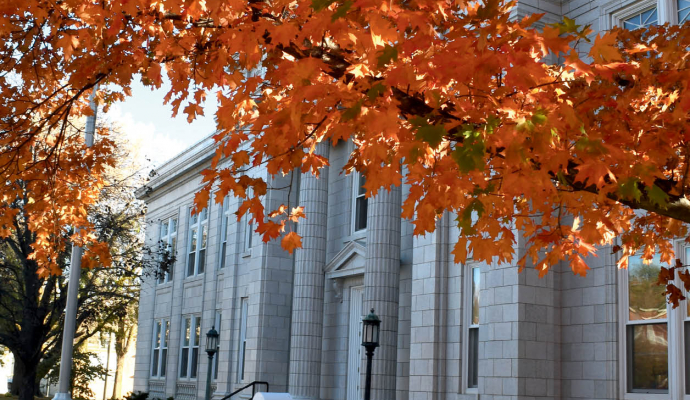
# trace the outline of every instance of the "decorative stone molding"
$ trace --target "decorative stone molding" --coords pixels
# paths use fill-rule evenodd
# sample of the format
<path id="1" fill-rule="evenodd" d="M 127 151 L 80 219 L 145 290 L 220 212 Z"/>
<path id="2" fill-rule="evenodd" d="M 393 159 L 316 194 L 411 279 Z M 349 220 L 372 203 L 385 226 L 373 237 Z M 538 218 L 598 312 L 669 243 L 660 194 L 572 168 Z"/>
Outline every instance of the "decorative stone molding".
<path id="1" fill-rule="evenodd" d="M 366 253 L 366 247 L 358 242 L 353 241 L 346 244 L 341 251 L 338 252 L 329 263 L 325 266 L 324 271 L 327 279 L 331 279 L 342 278 L 355 275 L 364 275 L 364 265 Z"/>

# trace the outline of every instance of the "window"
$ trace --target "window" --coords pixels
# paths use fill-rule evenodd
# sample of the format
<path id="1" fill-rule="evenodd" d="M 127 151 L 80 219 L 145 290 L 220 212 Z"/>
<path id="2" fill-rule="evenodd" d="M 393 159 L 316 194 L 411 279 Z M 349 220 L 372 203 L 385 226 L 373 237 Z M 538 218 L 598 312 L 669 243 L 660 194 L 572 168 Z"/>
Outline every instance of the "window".
<path id="1" fill-rule="evenodd" d="M 465 312 L 466 317 L 465 322 L 467 327 L 466 340 L 467 345 L 466 352 L 466 380 L 468 389 L 474 389 L 478 387 L 478 361 L 479 339 L 479 310 L 480 288 L 481 270 L 479 266 L 472 265 L 468 267 L 467 282 L 465 286 L 466 293 Z"/>
<path id="2" fill-rule="evenodd" d="M 678 23 L 681 24 L 686 23 L 684 22 L 690 21 L 690 0 L 677 0 L 678 19 Z"/>
<path id="3" fill-rule="evenodd" d="M 244 222 L 245 220 L 244 229 L 244 251 L 248 251 L 250 250 L 252 246 L 253 226 L 253 221 L 251 220 L 251 216 L 247 214 L 245 217 Z"/>
<path id="4" fill-rule="evenodd" d="M 151 376 L 156 377 L 165 377 L 167 361 L 167 357 L 169 333 L 169 321 L 163 319 L 155 322 L 154 329 L 153 350 L 151 368 Z"/>
<path id="5" fill-rule="evenodd" d="M 213 379 L 218 379 L 218 369 L 221 347 L 221 343 L 219 339 L 218 350 L 216 354 L 215 353 L 213 369 L 212 373 Z M 220 336 L 221 330 L 221 319 L 222 315 L 220 311 L 216 311 L 214 327 Z"/>
<path id="6" fill-rule="evenodd" d="M 177 218 L 169 218 L 162 221 L 160 228 L 159 241 L 159 245 L 161 246 L 161 250 L 166 250 L 170 256 L 174 255 L 176 247 L 177 225 Z M 160 284 L 171 281 L 173 280 L 174 265 L 169 265 L 167 271 L 159 275 L 158 282 Z M 163 261 L 162 254 L 160 261 Z"/>
<path id="7" fill-rule="evenodd" d="M 223 211 L 221 217 L 221 235 L 220 258 L 219 265 L 220 269 L 224 268 L 226 263 L 226 257 L 228 236 L 232 213 L 229 212 L 229 207 L 230 201 L 229 196 L 226 196 L 223 202 Z"/>
<path id="8" fill-rule="evenodd" d="M 201 317 L 197 316 L 189 316 L 183 318 L 182 344 L 180 358 L 180 378 L 196 378 L 197 374 L 199 355 L 199 350 Z"/>
<path id="9" fill-rule="evenodd" d="M 205 208 L 195 215 L 192 214 L 192 209 L 190 208 L 189 238 L 188 245 L 187 277 L 203 273 L 205 269 L 205 257 L 208 238 L 208 215 L 207 208 Z"/>
<path id="10" fill-rule="evenodd" d="M 623 20 L 623 27 L 626 29 L 633 30 L 641 28 L 646 28 L 658 24 L 658 16 L 657 7 L 655 6 L 652 8 L 636 14 L 627 18 Z"/>
<path id="11" fill-rule="evenodd" d="M 356 232 L 366 229 L 367 225 L 367 210 L 368 200 L 365 196 L 366 191 L 364 187 L 366 180 L 365 176 L 358 172 L 353 174 L 353 190 L 354 194 L 353 199 L 353 231 Z"/>
<path id="12" fill-rule="evenodd" d="M 664 288 L 656 284 L 661 265 L 658 254 L 650 263 L 646 263 L 638 256 L 630 257 L 627 272 L 626 305 L 625 322 L 626 380 L 627 392 L 634 393 L 668 393 L 669 387 L 669 346 L 668 309 L 666 298 L 662 295 Z"/>
<path id="13" fill-rule="evenodd" d="M 245 298 L 241 298 L 240 305 L 241 314 L 240 319 L 240 324 L 238 358 L 238 382 L 243 382 L 245 378 L 245 373 L 246 345 L 247 322 L 248 308 L 248 297 L 243 297 Z"/>
<path id="14" fill-rule="evenodd" d="M 601 7 L 603 12 L 611 16 L 603 28 L 607 30 L 615 26 L 619 26 L 628 29 L 634 29 L 645 28 L 666 23 L 675 24 L 681 24 L 690 20 L 690 0 L 644 0 L 635 2 L 621 10 L 620 6 L 620 2 L 613 1 Z"/>

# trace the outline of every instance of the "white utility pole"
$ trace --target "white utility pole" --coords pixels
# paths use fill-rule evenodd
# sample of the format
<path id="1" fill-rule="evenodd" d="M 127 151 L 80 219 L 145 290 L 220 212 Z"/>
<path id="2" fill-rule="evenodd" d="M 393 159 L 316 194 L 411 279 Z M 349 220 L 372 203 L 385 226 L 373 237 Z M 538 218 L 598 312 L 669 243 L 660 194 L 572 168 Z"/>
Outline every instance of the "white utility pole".
<path id="1" fill-rule="evenodd" d="M 63 332 L 63 340 L 61 350 L 61 356 L 58 389 L 52 400 L 71 400 L 70 385 L 74 339 L 76 327 L 76 316 L 79 286 L 81 271 L 81 261 L 83 250 L 81 247 L 73 245 L 71 255 L 69 280 Z M 87 147 L 92 147 L 94 142 L 97 108 L 95 96 L 98 86 L 96 85 L 93 90 L 89 99 L 93 115 L 86 118 L 85 137 L 85 143 Z M 75 227 L 77 233 L 79 228 Z"/>

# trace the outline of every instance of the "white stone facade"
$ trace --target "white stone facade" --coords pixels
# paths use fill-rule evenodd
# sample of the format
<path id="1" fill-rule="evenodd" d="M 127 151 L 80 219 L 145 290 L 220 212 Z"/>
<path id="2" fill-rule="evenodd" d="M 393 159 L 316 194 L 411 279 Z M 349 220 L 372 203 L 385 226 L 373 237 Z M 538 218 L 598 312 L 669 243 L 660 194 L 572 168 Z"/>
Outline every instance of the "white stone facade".
<path id="1" fill-rule="evenodd" d="M 358 178 L 341 172 L 351 150 L 351 143 L 323 144 L 317 150 L 331 162 L 320 178 L 296 174 L 271 181 L 272 187 L 293 187 L 269 192 L 264 201 L 269 209 L 283 203 L 305 205 L 308 219 L 298 225 L 304 246 L 292 257 L 282 250 L 278 241 L 265 243 L 232 215 L 239 203 L 229 198 L 227 231 L 223 234 L 224 208 L 214 202 L 208 207 L 204 252 L 192 256 L 205 259 L 204 272 L 187 276 L 191 227 L 189 210 L 201 180 L 199 172 L 208 166 L 215 146 L 209 137 L 161 167 L 158 176 L 138 194 L 148 203 L 147 239 L 156 244 L 164 221 L 176 220 L 176 261 L 172 280 L 162 283 L 149 279 L 142 285 L 134 389 L 150 392 L 150 398 L 190 400 L 204 397 L 208 358 L 204 351 L 206 331 L 220 323 L 220 349 L 213 387 L 215 400 L 253 381 L 268 381 L 272 392 L 289 392 L 298 399 L 361 400 L 364 360 L 359 337 L 361 317 L 372 307 L 382 319 L 381 344 L 374 355 L 372 400 L 685 399 L 690 398 L 690 379 L 686 379 L 685 337 L 690 337 L 687 312 L 675 310 L 642 325 L 647 335 L 657 331 L 657 343 L 669 353 L 652 382 L 642 383 L 632 373 L 634 348 L 633 324 L 627 272 L 616 270 L 617 255 L 604 248 L 588 262 L 591 268 L 586 278 L 575 277 L 566 266 L 555 265 L 543 280 L 529 267 L 520 274 L 514 265 L 487 263 L 454 264 L 451 251 L 458 233 L 449 214 L 438 221 L 435 233 L 414 238 L 410 221 L 400 219 L 400 206 L 408 187 L 394 188 L 367 201 L 366 230 L 355 230 Z M 635 1 L 631 0 L 593 1 L 519 0 L 516 15 L 545 11 L 547 24 L 566 16 L 581 24 L 591 24 L 595 32 L 657 7 L 659 21 L 679 22 L 684 0 Z M 200 317 L 199 344 L 195 348 L 195 332 L 190 332 L 190 344 L 185 345 L 185 323 Z M 198 373 L 181 377 L 183 360 Z M 159 323 L 169 327 L 169 335 L 155 333 Z M 158 354 L 158 372 L 152 373 L 153 355 Z M 473 283 L 479 284 L 478 302 L 473 298 Z M 199 230 L 197 240 L 204 240 Z"/>

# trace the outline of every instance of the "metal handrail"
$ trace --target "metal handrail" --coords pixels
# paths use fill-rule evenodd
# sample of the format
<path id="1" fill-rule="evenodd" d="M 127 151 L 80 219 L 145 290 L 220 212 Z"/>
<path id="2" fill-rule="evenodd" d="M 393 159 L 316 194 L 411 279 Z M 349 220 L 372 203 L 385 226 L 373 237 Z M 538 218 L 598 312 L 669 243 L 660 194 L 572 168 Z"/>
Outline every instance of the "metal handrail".
<path id="1" fill-rule="evenodd" d="M 265 381 L 254 381 L 236 390 L 230 394 L 222 398 L 221 400 L 226 400 L 248 388 L 251 386 L 252 388 L 252 398 L 251 396 L 252 400 L 256 392 L 256 385 L 258 384 L 262 384 L 266 385 L 266 392 L 269 392 L 269 383 Z"/>

